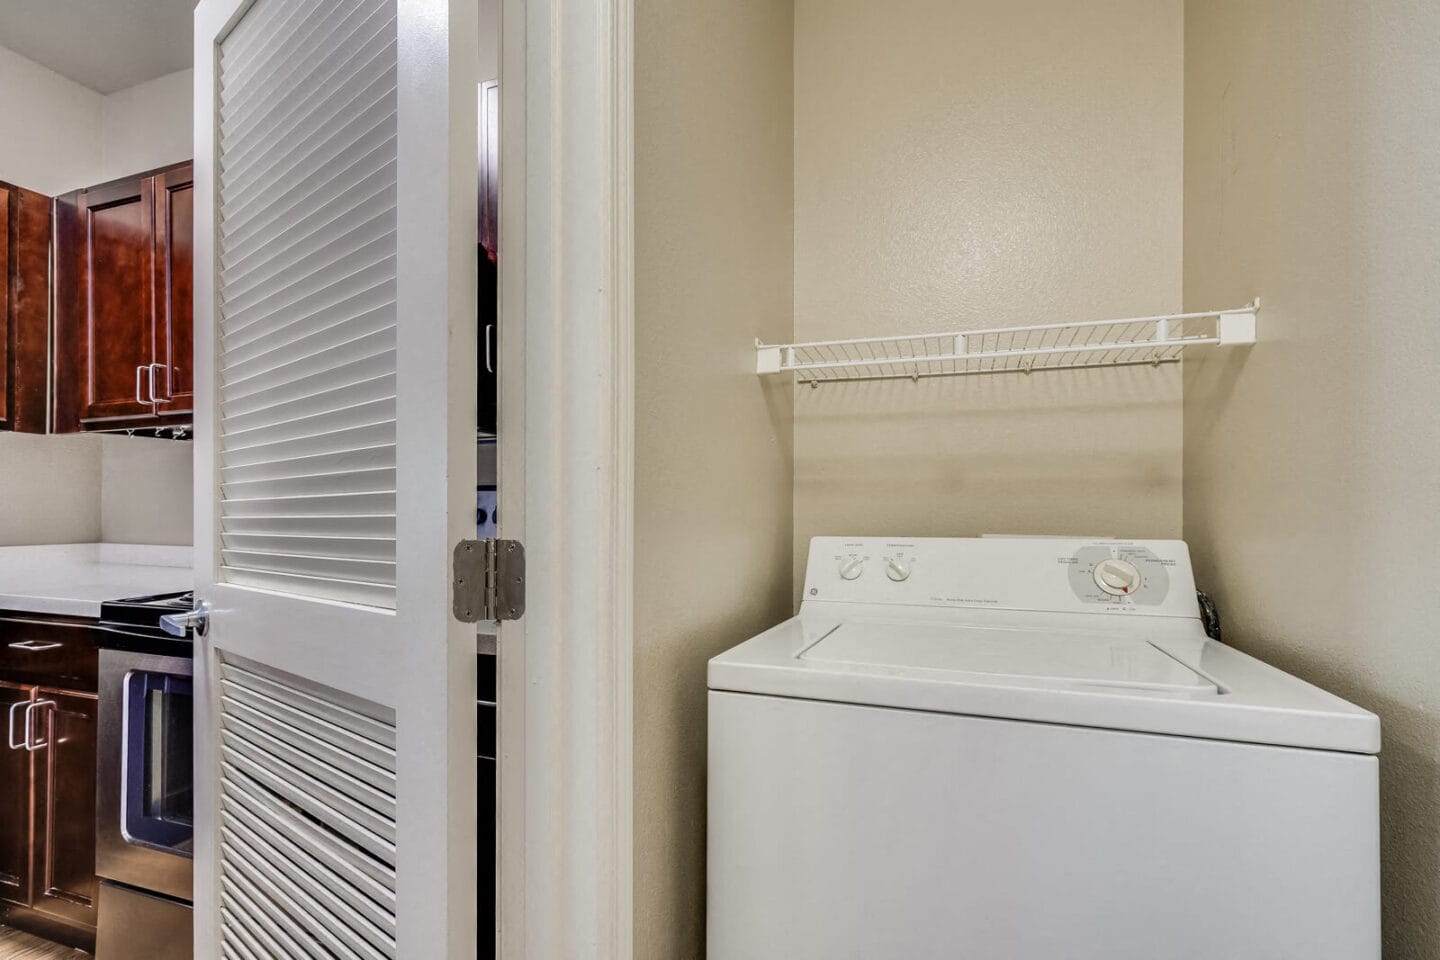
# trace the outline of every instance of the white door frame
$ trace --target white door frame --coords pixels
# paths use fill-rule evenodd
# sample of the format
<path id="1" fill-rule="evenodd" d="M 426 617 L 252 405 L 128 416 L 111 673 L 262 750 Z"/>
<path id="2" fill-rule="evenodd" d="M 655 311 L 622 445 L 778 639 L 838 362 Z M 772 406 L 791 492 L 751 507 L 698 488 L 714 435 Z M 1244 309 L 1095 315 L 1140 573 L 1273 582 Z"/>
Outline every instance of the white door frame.
<path id="1" fill-rule="evenodd" d="M 630 960 L 633 922 L 632 858 L 633 359 L 632 0 L 501 0 L 501 300 L 499 465 L 500 536 L 524 541 L 528 563 L 527 614 L 499 631 L 499 956 L 505 960 Z"/>

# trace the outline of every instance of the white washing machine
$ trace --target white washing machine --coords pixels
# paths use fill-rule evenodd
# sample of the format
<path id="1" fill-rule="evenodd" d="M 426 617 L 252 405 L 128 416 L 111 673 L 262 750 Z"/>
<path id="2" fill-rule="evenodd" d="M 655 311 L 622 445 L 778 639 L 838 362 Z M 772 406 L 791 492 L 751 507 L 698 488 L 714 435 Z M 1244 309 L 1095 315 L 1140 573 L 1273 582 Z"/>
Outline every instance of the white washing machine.
<path id="1" fill-rule="evenodd" d="M 1187 548 L 1183 542 L 1006 538 L 905 540 L 818 538 L 812 542 L 800 614 L 709 662 L 708 960 L 1378 960 L 1380 953 L 1377 753 L 1378 717 L 1211 639 L 1202 627 Z"/>

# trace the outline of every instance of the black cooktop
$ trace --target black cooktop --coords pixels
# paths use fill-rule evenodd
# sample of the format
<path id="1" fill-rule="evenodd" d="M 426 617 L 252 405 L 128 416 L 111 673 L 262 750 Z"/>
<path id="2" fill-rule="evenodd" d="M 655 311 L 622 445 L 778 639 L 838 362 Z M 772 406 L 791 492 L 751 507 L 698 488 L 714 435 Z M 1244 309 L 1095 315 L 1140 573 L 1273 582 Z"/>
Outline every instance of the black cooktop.
<path id="1" fill-rule="evenodd" d="M 122 599 L 102 603 L 97 643 L 100 647 L 169 656 L 190 656 L 192 635 L 189 631 L 185 637 L 177 637 L 165 632 L 160 624 L 160 618 L 167 614 L 188 612 L 194 605 L 193 592 L 183 592 Z"/>

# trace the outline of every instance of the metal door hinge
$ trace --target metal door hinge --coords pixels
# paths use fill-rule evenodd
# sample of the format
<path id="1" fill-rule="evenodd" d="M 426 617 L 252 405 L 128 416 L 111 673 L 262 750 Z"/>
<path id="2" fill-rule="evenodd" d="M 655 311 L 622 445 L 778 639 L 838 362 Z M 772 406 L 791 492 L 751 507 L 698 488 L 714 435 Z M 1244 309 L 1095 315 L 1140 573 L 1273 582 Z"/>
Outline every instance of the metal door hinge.
<path id="1" fill-rule="evenodd" d="M 525 611 L 525 552 L 522 544 L 510 539 L 462 540 L 455 548 L 453 562 L 453 612 L 457 620 L 468 623 L 486 620 L 517 620 Z"/>

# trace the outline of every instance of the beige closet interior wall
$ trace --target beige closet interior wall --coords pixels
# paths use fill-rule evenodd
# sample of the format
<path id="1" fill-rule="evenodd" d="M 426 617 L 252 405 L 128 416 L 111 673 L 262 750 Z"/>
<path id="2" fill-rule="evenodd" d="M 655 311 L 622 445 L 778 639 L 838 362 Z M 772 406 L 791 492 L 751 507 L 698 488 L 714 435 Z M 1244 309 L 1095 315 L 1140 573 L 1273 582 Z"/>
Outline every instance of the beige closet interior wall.
<path id="1" fill-rule="evenodd" d="M 1201 576 L 1220 602 L 1228 642 L 1379 713 L 1384 737 L 1381 767 L 1385 956 L 1388 960 L 1430 960 L 1440 954 L 1440 602 L 1434 574 L 1440 543 L 1440 269 L 1440 5 L 1412 0 L 1189 0 L 1186 27 L 1185 299 L 1187 308 L 1263 297 L 1258 345 L 1185 364 L 1185 530 Z"/>
<path id="2" fill-rule="evenodd" d="M 788 615 L 790 602 L 792 454 L 790 386 L 755 377 L 753 337 L 787 341 L 792 333 L 792 20 L 789 0 L 637 0 L 635 8 L 635 193 L 636 418 L 634 703 L 635 957 L 645 960 L 700 960 L 704 955 L 704 860 L 706 724 L 705 665 L 708 658 Z"/>
<path id="3" fill-rule="evenodd" d="M 795 334 L 800 341 L 1145 315 L 1179 310 L 1181 300 L 1183 24 L 1182 0 L 1113 0 L 1083 4 L 1060 0 L 796 0 L 795 25 Z M 796 392 L 794 561 L 798 589 L 811 536 L 840 534 L 967 536 L 988 532 L 1175 537 L 1181 528 L 1181 372 L 1172 366 L 828 385 Z"/>

